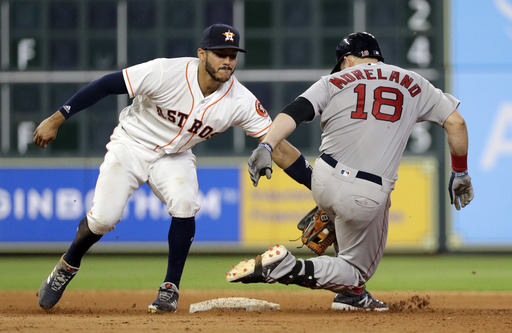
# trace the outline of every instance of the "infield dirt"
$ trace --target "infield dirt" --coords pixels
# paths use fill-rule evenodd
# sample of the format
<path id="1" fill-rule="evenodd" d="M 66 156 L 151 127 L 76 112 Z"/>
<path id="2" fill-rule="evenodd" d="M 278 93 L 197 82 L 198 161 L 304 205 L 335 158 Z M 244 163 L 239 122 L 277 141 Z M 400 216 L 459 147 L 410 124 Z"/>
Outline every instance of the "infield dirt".
<path id="1" fill-rule="evenodd" d="M 273 291 L 270 287 L 264 291 L 224 290 L 181 290 L 178 312 L 173 314 L 147 314 L 147 305 L 156 297 L 156 291 L 151 290 L 139 291 L 94 291 L 68 290 L 55 308 L 47 312 L 40 309 L 37 303 L 36 291 L 0 291 L 0 332 L 142 332 L 146 331 L 187 332 L 234 332 L 238 333 L 261 332 L 269 333 L 274 332 L 357 332 L 512 332 L 512 293 L 470 292 L 372 292 L 373 296 L 387 303 L 390 308 L 389 312 L 340 312 L 329 309 L 334 293 L 319 290 L 289 291 Z M 222 297 L 246 297 L 269 301 L 280 304 L 281 311 L 248 312 L 239 310 L 212 310 L 204 312 L 189 313 L 189 304 Z"/>

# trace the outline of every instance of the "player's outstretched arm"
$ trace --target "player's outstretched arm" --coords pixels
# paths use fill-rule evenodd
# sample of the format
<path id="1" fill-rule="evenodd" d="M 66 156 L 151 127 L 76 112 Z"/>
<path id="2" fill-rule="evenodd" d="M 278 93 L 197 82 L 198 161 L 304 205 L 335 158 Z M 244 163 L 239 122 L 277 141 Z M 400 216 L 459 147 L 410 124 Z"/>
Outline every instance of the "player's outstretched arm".
<path id="1" fill-rule="evenodd" d="M 311 186 L 311 168 L 303 156 L 298 150 L 285 140 L 296 128 L 301 122 L 314 119 L 315 113 L 313 106 L 310 101 L 303 97 L 299 97 L 285 107 L 282 112 L 278 115 L 265 136 L 260 140 L 260 144 L 253 152 L 248 161 L 249 167 L 249 173 L 254 186 L 257 186 L 260 175 L 266 175 L 270 180 L 272 171 L 272 159 L 291 177 L 298 182 L 310 188 Z"/>
<path id="2" fill-rule="evenodd" d="M 459 156 L 467 155 L 468 151 L 468 134 L 466 125 L 465 121 L 461 115 L 458 110 L 454 110 L 454 112 L 448 117 L 443 125 L 447 134 L 448 144 L 450 148 L 450 152 L 454 155 Z"/>
<path id="3" fill-rule="evenodd" d="M 279 114 L 267 133 L 262 139 L 259 139 L 260 143 L 256 149 L 252 153 L 248 160 L 249 173 L 254 186 L 257 186 L 260 176 L 266 175 L 267 179 L 271 179 L 272 167 L 272 159 L 283 169 L 289 166 L 300 156 L 300 152 L 288 143 L 283 141 L 296 127 L 295 121 L 289 116 L 285 114 Z M 291 157 L 286 155 L 291 153 Z"/>
<path id="4" fill-rule="evenodd" d="M 296 129 L 297 125 L 294 119 L 289 115 L 284 113 L 280 113 L 275 119 L 268 132 L 263 138 L 262 142 L 268 143 L 275 148 Z"/>
<path id="5" fill-rule="evenodd" d="M 46 149 L 46 146 L 56 138 L 58 130 L 60 126 L 66 119 L 60 111 L 56 111 L 53 115 L 43 120 L 35 130 L 33 134 L 33 141 L 36 145 Z"/>
<path id="6" fill-rule="evenodd" d="M 472 186 L 471 179 L 468 173 L 467 161 L 468 145 L 468 136 L 466 124 L 463 118 L 456 109 L 448 118 L 445 122 L 444 125 L 447 135 L 448 144 L 450 148 L 452 167 L 452 171 L 448 187 L 451 202 L 457 210 L 459 210 L 469 204 L 474 196 L 474 191 Z"/>
<path id="7" fill-rule="evenodd" d="M 42 121 L 40 125 L 35 129 L 33 143 L 45 149 L 48 144 L 56 138 L 59 126 L 67 119 L 80 111 L 89 107 L 108 95 L 115 94 L 127 94 L 128 92 L 124 80 L 122 72 L 115 72 L 104 76 L 88 84 L 77 92 L 56 112 L 51 116 Z"/>
<path id="8" fill-rule="evenodd" d="M 301 155 L 300 151 L 291 144 L 286 140 L 283 140 L 275 147 L 272 153 L 272 158 L 275 163 L 283 170 L 287 168 L 295 162 Z"/>
<path id="9" fill-rule="evenodd" d="M 298 97 L 298 98 L 286 106 L 280 114 L 276 118 L 268 133 L 264 137 L 262 141 L 267 142 L 274 148 L 272 155 L 272 157 L 276 164 L 284 170 L 292 165 L 302 155 L 297 149 L 284 139 L 290 135 L 295 130 L 298 125 L 304 121 L 310 121 L 314 118 L 315 114 L 313 106 L 310 101 L 303 97 Z"/>

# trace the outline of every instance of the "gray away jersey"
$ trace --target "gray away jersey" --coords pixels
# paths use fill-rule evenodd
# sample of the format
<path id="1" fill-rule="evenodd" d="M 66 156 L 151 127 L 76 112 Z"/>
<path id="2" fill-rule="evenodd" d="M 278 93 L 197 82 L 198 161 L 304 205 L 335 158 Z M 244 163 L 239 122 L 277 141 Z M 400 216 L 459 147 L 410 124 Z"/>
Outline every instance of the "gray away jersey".
<path id="1" fill-rule="evenodd" d="M 457 107 L 460 102 L 450 94 L 444 93 L 418 74 L 398 67 L 379 62 L 360 64 L 322 78 L 301 95 L 312 103 L 315 110 L 315 117 L 320 116 L 321 128 L 323 132 L 320 151 L 328 154 L 347 166 L 379 175 L 390 180 L 396 180 L 398 167 L 414 124 L 421 121 L 430 121 L 442 126 L 444 122 Z"/>

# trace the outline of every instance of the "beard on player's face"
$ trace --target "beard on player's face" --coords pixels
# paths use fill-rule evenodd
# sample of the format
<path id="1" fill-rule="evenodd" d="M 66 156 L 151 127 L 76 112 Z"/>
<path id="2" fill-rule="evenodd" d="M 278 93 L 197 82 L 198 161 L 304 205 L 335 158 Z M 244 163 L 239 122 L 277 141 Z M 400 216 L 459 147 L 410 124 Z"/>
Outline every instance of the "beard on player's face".
<path id="1" fill-rule="evenodd" d="M 209 61 L 209 55 L 208 57 L 209 52 L 206 52 L 205 68 L 207 72 L 213 80 L 223 83 L 228 81 L 235 71 L 235 69 L 228 66 L 222 66 L 217 69 L 216 71 Z M 221 77 L 220 75 L 216 75 L 217 71 L 218 72 L 222 70 L 229 70 L 230 72 L 229 76 L 225 77 Z"/>

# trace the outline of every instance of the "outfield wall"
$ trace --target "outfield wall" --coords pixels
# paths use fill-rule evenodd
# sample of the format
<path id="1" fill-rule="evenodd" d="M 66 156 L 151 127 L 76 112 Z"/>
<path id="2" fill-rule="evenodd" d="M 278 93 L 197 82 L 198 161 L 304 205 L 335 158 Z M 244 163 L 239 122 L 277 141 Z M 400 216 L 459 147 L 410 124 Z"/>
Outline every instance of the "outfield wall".
<path id="1" fill-rule="evenodd" d="M 316 205 L 308 189 L 296 183 L 276 167 L 271 180 L 262 179 L 258 187 L 253 187 L 248 175 L 245 159 L 209 159 L 205 160 L 198 159 L 199 196 L 201 208 L 196 217 L 197 225 L 193 251 L 202 252 L 244 251 L 263 248 L 279 242 L 292 248 L 300 245 L 299 241 L 293 241 L 301 235 L 295 224 Z M 91 206 L 98 169 L 98 164 L 78 160 L 71 164 L 67 159 L 67 166 L 47 165 L 33 159 L 31 165 L 45 165 L 41 167 L 4 163 L 0 170 L 0 252 L 57 252 L 65 250 L 74 237 L 78 222 Z M 391 198 L 387 252 L 436 252 L 440 246 L 438 211 L 439 207 L 438 192 L 447 190 L 438 188 L 438 167 L 436 158 L 405 158 L 399 170 L 399 179 Z M 165 207 L 145 184 L 133 194 L 116 229 L 105 235 L 90 251 L 105 252 L 164 252 L 168 249 L 166 241 L 170 219 Z M 492 230 L 486 229 L 482 232 L 482 225 L 471 223 L 451 223 L 460 219 L 454 209 L 447 221 L 447 239 L 452 241 L 452 251 L 476 250 L 510 250 L 512 238 L 509 234 L 510 226 Z M 453 239 L 457 239 L 457 246 L 453 248 Z"/>
<path id="2" fill-rule="evenodd" d="M 295 225 L 315 204 L 308 189 L 294 182 L 279 169 L 275 168 L 271 182 L 263 178 L 256 189 L 248 177 L 246 164 L 240 159 L 235 162 L 219 164 L 221 159 L 203 163 L 199 158 L 198 175 L 200 186 L 199 196 L 201 208 L 197 215 L 196 235 L 193 250 L 200 251 L 248 250 L 281 242 L 292 247 L 301 243 L 291 240 L 301 236 Z M 99 165 L 75 166 L 49 165 L 35 168 L 27 165 L 11 165 L 0 168 L 0 252 L 51 252 L 64 250 L 73 239 L 78 222 L 91 206 Z M 436 192 L 437 170 L 436 159 L 405 159 L 400 169 L 400 179 L 392 196 L 388 250 L 433 252 L 439 248 Z M 127 205 L 121 222 L 94 247 L 95 251 L 118 252 L 130 252 L 165 251 L 168 227 L 170 219 L 165 207 L 152 193 L 148 186 L 144 185 L 133 194 Z M 34 160 L 34 165 L 42 165 Z"/>

